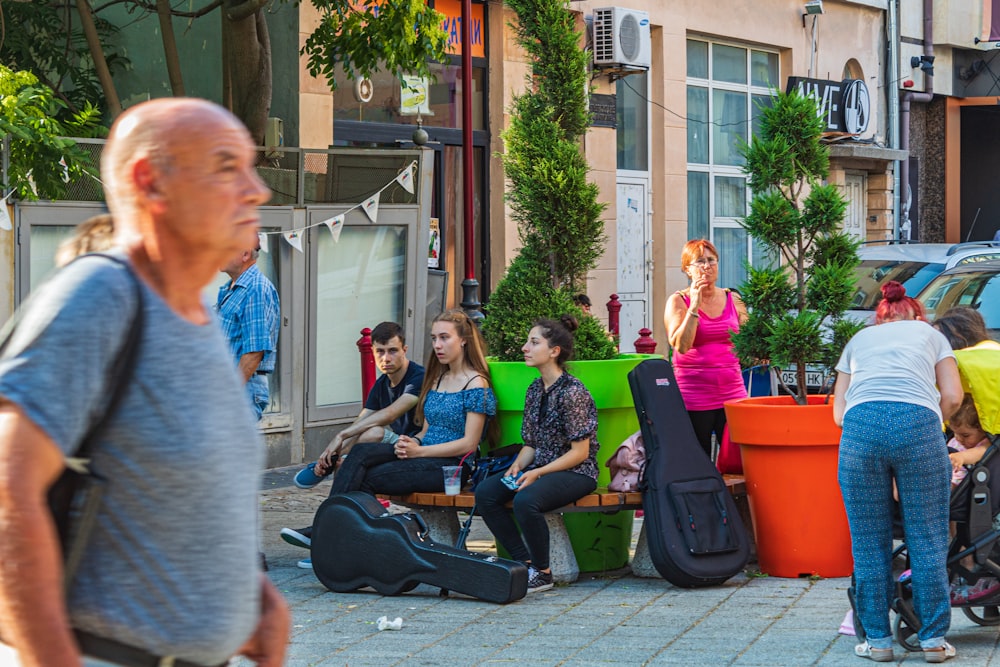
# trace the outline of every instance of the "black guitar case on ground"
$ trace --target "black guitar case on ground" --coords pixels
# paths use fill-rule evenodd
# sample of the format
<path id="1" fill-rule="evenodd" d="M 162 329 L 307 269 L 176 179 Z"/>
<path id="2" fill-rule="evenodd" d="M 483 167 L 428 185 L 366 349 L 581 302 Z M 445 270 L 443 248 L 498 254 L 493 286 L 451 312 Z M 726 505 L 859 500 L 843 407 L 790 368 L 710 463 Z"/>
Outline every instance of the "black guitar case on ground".
<path id="1" fill-rule="evenodd" d="M 651 560 L 659 573 L 674 585 L 691 588 L 721 584 L 742 570 L 750 556 L 750 543 L 743 522 L 718 470 L 704 452 L 698 442 L 675 380 L 671 364 L 663 359 L 650 359 L 642 362 L 627 375 L 639 421 L 646 454 L 646 461 L 640 486 L 643 496 L 644 520 Z"/>
<path id="2" fill-rule="evenodd" d="M 411 590 L 421 582 L 490 602 L 507 603 L 524 598 L 527 590 L 528 569 L 522 563 L 468 551 L 433 542 L 421 517 L 415 513 L 391 514 L 372 496 L 359 491 L 329 497 L 318 509 L 313 522 L 311 552 L 314 573 L 323 585 L 335 592 L 350 592 L 368 586 L 385 595 L 394 595 Z"/>

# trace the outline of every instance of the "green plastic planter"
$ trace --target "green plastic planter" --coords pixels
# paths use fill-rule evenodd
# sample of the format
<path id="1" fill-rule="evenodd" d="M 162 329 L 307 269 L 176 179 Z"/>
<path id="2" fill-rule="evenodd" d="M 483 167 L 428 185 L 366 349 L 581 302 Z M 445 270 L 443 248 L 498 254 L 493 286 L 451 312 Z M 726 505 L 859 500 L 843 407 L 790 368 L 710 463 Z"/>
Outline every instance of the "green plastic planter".
<path id="1" fill-rule="evenodd" d="M 643 354 L 622 354 L 616 359 L 600 361 L 575 361 L 569 363 L 568 370 L 586 386 L 594 398 L 598 411 L 598 439 L 600 447 L 597 457 L 599 468 L 598 487 L 606 487 L 610 480 L 610 474 L 604 463 L 627 437 L 639 429 L 633 401 L 626 374 L 643 360 L 662 356 Z M 595 572 L 618 569 L 628 564 L 633 518 L 633 512 L 602 513 L 601 512 L 565 513 L 564 518 L 580 571 Z M 520 442 L 525 393 L 528 387 L 539 375 L 537 370 L 526 366 L 523 362 L 502 362 L 489 360 L 491 376 L 498 403 L 498 415 L 502 445 Z"/>

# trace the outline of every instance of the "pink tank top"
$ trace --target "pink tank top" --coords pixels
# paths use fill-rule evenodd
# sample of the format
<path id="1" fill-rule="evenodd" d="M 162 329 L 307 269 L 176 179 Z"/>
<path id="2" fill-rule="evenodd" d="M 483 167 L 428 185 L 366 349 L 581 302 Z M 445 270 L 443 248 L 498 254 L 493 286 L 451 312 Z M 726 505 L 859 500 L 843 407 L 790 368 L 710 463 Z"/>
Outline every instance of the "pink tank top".
<path id="1" fill-rule="evenodd" d="M 713 319 L 700 310 L 698 324 L 692 347 L 685 353 L 674 352 L 672 362 L 678 386 L 688 410 L 711 410 L 723 407 L 724 402 L 746 397 L 747 393 L 743 380 L 738 359 L 735 354 L 730 337 L 730 331 L 739 331 L 739 316 L 731 293 L 727 291 L 725 308 L 719 317 Z M 689 306 L 690 298 L 682 293 L 683 302 Z"/>

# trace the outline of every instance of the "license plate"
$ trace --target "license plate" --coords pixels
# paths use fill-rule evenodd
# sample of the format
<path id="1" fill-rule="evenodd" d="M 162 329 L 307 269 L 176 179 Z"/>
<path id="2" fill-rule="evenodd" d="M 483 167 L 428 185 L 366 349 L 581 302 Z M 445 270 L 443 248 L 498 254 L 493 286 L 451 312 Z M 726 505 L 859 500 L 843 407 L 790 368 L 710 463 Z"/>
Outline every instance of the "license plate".
<path id="1" fill-rule="evenodd" d="M 807 388 L 817 390 L 821 389 L 824 383 L 823 371 L 807 369 L 806 376 L 806 382 Z M 783 383 L 789 386 L 797 386 L 796 370 L 781 370 L 781 378 Z"/>

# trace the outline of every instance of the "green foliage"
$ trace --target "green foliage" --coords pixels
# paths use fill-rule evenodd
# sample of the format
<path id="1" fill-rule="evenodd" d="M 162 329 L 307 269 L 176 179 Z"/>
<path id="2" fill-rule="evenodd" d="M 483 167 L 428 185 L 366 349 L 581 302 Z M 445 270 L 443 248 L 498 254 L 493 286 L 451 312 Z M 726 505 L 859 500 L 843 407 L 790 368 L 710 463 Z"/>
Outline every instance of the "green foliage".
<path id="1" fill-rule="evenodd" d="M 529 76 L 528 92 L 514 98 L 509 126 L 502 134 L 506 150 L 502 157 L 510 188 L 507 195 L 522 243 L 542 255 L 551 273 L 549 279 L 553 287 L 584 290 L 587 272 L 594 268 L 603 251 L 606 240 L 601 215 L 606 205 L 598 201 L 599 189 L 588 180 L 589 165 L 580 149 L 579 141 L 589 122 L 587 98 L 587 54 L 581 47 L 581 35 L 577 32 L 573 17 L 564 0 L 508 0 L 508 5 L 517 12 L 519 20 L 514 28 L 520 44 L 532 57 L 532 70 Z"/>
<path id="2" fill-rule="evenodd" d="M 617 341 L 611 337 L 600 321 L 594 316 L 585 314 L 577 308 L 570 312 L 579 320 L 579 327 L 574 334 L 574 358 L 582 360 L 606 360 L 616 358 L 619 354 Z"/>
<path id="3" fill-rule="evenodd" d="M 501 361 L 523 361 L 522 348 L 533 323 L 540 318 L 558 319 L 562 314 L 570 314 L 578 319 L 580 326 L 574 335 L 575 359 L 609 359 L 618 355 L 617 347 L 596 317 L 586 315 L 574 304 L 571 290 L 555 289 L 549 284 L 547 269 L 540 259 L 529 252 L 522 252 L 511 263 L 504 278 L 492 294 L 486 308 L 487 316 L 483 323 L 483 332 L 490 354 Z"/>
<path id="4" fill-rule="evenodd" d="M 501 156 L 509 184 L 507 196 L 523 247 L 490 297 L 484 329 L 491 354 L 503 360 L 521 360 L 520 350 L 532 322 L 540 317 L 557 318 L 564 314 L 574 314 L 581 323 L 575 334 L 576 359 L 609 359 L 617 355 L 617 345 L 593 316 L 585 316 L 572 302 L 572 294 L 585 290 L 587 272 L 595 268 L 607 241 L 601 216 L 606 205 L 598 201 L 599 188 L 588 180 L 589 166 L 578 144 L 589 123 L 587 67 L 588 55 L 581 47 L 581 38 L 565 0 L 507 0 L 519 19 L 514 28 L 520 43 L 533 60 L 527 93 L 514 98 L 509 127 L 501 134 L 507 151 Z"/>
<path id="5" fill-rule="evenodd" d="M 75 24 L 67 28 L 66 20 L 76 14 L 75 3 L 61 2 L 9 2 L 3 4 L 3 16 L 7 29 L 0 41 L 0 61 L 13 70 L 28 71 L 35 75 L 40 83 L 52 89 L 66 105 L 57 110 L 57 118 L 62 122 L 72 122 L 74 114 L 84 111 L 90 103 L 99 107 L 103 113 L 107 110 L 104 92 L 98 79 L 84 34 Z M 109 69 L 112 74 L 128 69 L 131 65 L 130 61 L 115 43 L 118 27 L 95 15 L 94 21 Z"/>
<path id="6" fill-rule="evenodd" d="M 307 39 L 301 53 L 308 56 L 308 69 L 311 75 L 325 77 L 331 89 L 336 89 L 335 65 L 341 65 L 349 79 L 369 78 L 372 73 L 384 69 L 401 78 L 405 74 L 432 77 L 429 61 L 446 62 L 448 36 L 442 27 L 444 16 L 422 0 L 396 0 L 389 2 L 374 0 L 310 0 L 320 14 L 320 24 Z"/>
<path id="7" fill-rule="evenodd" d="M 71 115 L 67 121 L 57 120 L 58 113 L 65 108 L 65 104 L 55 98 L 51 89 L 39 83 L 36 77 L 28 71 L 15 72 L 0 64 L 0 135 L 10 135 L 10 163 L 5 191 L 12 188 L 21 200 L 58 199 L 65 195 L 67 182 L 88 173 L 96 176 L 95 166 L 90 163 L 89 156 L 69 137 L 93 136 L 104 131 L 99 125 L 100 114 L 97 108 L 87 103 L 81 111 Z M 65 169 L 60 163 L 61 159 L 66 165 Z"/>
<path id="8" fill-rule="evenodd" d="M 794 93 L 774 93 L 771 107 L 761 105 L 761 131 L 742 147 L 749 184 L 753 195 L 748 216 L 741 222 L 749 234 L 781 257 L 785 266 L 750 270 L 748 279 L 740 289 L 751 315 L 734 339 L 737 354 L 746 366 L 767 362 L 780 368 L 797 367 L 797 403 L 806 404 L 806 363 L 822 363 L 831 369 L 850 336 L 860 325 L 842 317 L 851 304 L 854 292 L 854 270 L 858 262 L 857 243 L 841 230 L 847 204 L 837 186 L 821 183 L 829 174 L 829 151 L 821 141 L 823 124 L 813 100 Z"/>

